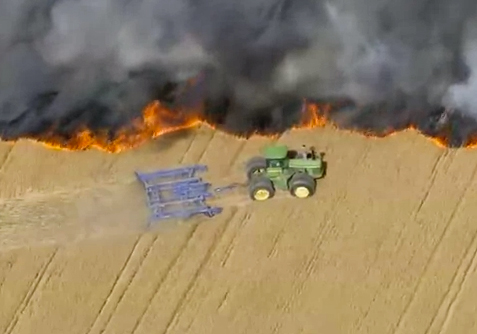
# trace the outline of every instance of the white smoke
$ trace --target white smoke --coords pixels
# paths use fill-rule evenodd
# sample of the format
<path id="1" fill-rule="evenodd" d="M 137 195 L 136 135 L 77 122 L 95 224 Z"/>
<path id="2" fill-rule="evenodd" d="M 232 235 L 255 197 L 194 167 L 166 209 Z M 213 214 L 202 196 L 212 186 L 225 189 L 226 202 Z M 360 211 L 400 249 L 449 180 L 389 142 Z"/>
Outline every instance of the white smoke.
<path id="1" fill-rule="evenodd" d="M 277 70 L 276 77 L 278 89 L 285 90 L 295 89 L 312 96 L 330 96 L 334 97 L 347 96 L 361 104 L 371 103 L 385 99 L 398 91 L 411 96 L 425 93 L 423 99 L 426 103 L 435 104 L 442 99 L 444 92 L 449 88 L 445 101 L 459 108 L 474 109 L 477 116 L 477 34 L 468 39 L 465 55 L 465 60 L 475 75 L 466 83 L 449 86 L 451 79 L 450 69 L 454 50 L 444 45 L 444 41 L 439 39 L 439 32 L 427 29 L 421 22 L 410 20 L 413 25 L 424 30 L 412 31 L 405 20 L 393 30 L 383 35 L 378 28 L 377 2 L 364 0 L 371 6 L 365 7 L 368 13 L 362 14 L 359 5 L 341 1 L 326 2 L 325 7 L 329 23 L 326 27 L 315 31 L 311 47 L 305 50 L 288 54 Z M 431 40 L 422 38 L 422 45 L 414 45 L 403 39 L 411 40 L 413 36 L 428 36 Z M 405 14 L 411 17 L 416 14 L 410 10 Z M 450 23 L 442 22 L 443 26 Z M 440 76 L 435 75 L 441 70 Z"/>
<path id="2" fill-rule="evenodd" d="M 467 81 L 450 86 L 443 100 L 444 105 L 450 108 L 456 108 L 477 117 L 477 26 L 474 25 L 473 27 L 469 27 L 464 52 L 465 61 L 468 67 L 469 67 L 470 75 Z"/>

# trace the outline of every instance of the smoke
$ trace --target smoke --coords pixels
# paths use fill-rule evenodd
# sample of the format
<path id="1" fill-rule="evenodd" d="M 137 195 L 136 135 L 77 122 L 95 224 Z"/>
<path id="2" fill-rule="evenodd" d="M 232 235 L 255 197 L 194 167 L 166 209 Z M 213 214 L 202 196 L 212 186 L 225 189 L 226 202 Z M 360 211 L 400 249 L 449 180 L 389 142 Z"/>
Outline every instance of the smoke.
<path id="1" fill-rule="evenodd" d="M 466 35 L 465 42 L 463 46 L 463 57 L 470 70 L 470 75 L 466 81 L 457 83 L 449 87 L 448 91 L 444 97 L 444 103 L 449 106 L 470 112 L 477 116 L 477 26 L 476 22 L 470 22 Z"/>
<path id="2" fill-rule="evenodd" d="M 414 120 L 433 119 L 436 108 L 457 108 L 466 120 L 477 119 L 477 9 L 476 0 L 241 0 L 2 0 L 0 4 L 0 134 L 4 139 L 37 134 L 52 128 L 65 135 L 79 126 L 114 129 L 137 117 L 146 104 L 156 98 L 178 105 L 206 101 L 208 116 L 234 130 L 249 127 L 285 127 L 300 112 L 299 102 L 303 98 L 326 100 L 352 100 L 356 106 L 345 110 L 347 121 L 366 123 L 368 127 L 402 124 Z M 174 83 L 180 84 L 201 74 L 201 78 L 191 92 L 181 98 L 177 97 Z M 369 113 L 369 106 L 386 106 L 378 113 Z"/>

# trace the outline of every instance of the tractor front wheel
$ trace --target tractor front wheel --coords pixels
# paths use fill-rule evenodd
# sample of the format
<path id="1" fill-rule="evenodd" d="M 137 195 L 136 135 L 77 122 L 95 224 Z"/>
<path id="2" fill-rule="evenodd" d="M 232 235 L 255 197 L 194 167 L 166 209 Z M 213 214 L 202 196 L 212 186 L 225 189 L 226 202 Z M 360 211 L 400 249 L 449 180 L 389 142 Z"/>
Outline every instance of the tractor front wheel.
<path id="1" fill-rule="evenodd" d="M 265 158 L 258 156 L 250 159 L 247 163 L 246 168 L 246 172 L 248 180 L 251 180 L 253 176 L 265 170 L 266 168 L 266 162 Z"/>
<path id="2" fill-rule="evenodd" d="M 295 197 L 302 199 L 307 198 L 311 196 L 315 193 L 316 187 L 315 181 L 310 175 L 302 173 L 294 175 L 290 181 L 289 185 L 290 193 Z"/>
<path id="3" fill-rule="evenodd" d="M 267 178 L 263 176 L 257 176 L 252 178 L 249 186 L 249 194 L 252 200 L 257 201 L 264 201 L 269 199 L 273 197 L 275 193 L 275 190 L 271 181 Z"/>

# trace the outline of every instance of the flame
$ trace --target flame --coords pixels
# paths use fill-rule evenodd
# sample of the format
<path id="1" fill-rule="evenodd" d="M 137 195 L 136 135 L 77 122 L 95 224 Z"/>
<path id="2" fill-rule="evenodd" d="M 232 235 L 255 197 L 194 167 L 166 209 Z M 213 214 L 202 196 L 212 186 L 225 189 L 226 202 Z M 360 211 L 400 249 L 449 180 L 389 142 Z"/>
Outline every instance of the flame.
<path id="1" fill-rule="evenodd" d="M 94 134 L 90 129 L 82 129 L 66 141 L 62 138 L 57 137 L 53 135 L 47 135 L 42 138 L 34 140 L 41 142 L 48 147 L 53 149 L 78 151 L 93 148 L 112 153 L 118 153 L 130 149 L 135 148 L 150 140 L 166 134 L 194 127 L 203 123 L 199 118 L 190 113 L 173 111 L 165 107 L 158 101 L 154 101 L 144 108 L 141 119 L 135 120 L 131 126 L 120 130 L 111 139 L 107 133 Z"/>
<path id="2" fill-rule="evenodd" d="M 88 129 L 82 129 L 66 140 L 51 133 L 45 135 L 40 138 L 29 138 L 29 139 L 43 144 L 52 149 L 76 151 L 93 148 L 112 153 L 117 153 L 137 147 L 153 139 L 166 134 L 203 125 L 215 129 L 214 125 L 203 119 L 198 112 L 188 112 L 168 109 L 158 101 L 153 101 L 143 110 L 142 117 L 136 120 L 129 126 L 118 131 L 112 139 L 109 133 L 94 133 Z M 326 126 L 340 128 L 328 116 L 332 108 L 331 104 L 312 104 L 305 101 L 300 123 L 292 127 L 292 130 L 303 129 L 312 129 Z M 395 135 L 398 131 L 391 129 L 380 134 L 346 129 L 344 131 L 358 132 L 370 138 L 380 138 Z M 426 137 L 443 149 L 449 147 L 447 137 Z M 465 147 L 472 148 L 477 148 L 477 136 L 471 140 Z M 279 135 L 265 135 L 255 132 L 252 136 L 265 136 L 276 139 Z M 416 127 L 411 126 L 407 129 L 420 132 Z"/>
<path id="3" fill-rule="evenodd" d="M 422 131 L 412 124 L 406 128 L 401 130 L 389 129 L 379 134 L 368 131 L 348 129 L 344 129 L 335 124 L 328 116 L 331 109 L 331 105 L 307 104 L 305 115 L 301 123 L 292 129 L 301 129 L 306 128 L 310 129 L 325 126 L 332 127 L 338 130 L 362 134 L 363 135 L 368 138 L 374 139 L 378 139 L 395 135 L 403 131 L 415 131 L 423 135 L 434 144 L 439 147 L 444 149 L 448 149 L 450 145 L 448 137 L 443 135 L 438 137 L 433 137 L 425 135 Z M 472 136 L 463 147 L 465 148 L 477 148 L 477 136 Z"/>

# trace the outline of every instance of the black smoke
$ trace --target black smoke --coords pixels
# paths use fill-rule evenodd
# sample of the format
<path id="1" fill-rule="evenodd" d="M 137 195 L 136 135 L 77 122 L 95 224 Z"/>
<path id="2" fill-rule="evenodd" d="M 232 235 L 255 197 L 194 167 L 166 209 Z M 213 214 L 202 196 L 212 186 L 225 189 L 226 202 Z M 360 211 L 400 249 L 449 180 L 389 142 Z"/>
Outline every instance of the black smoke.
<path id="1" fill-rule="evenodd" d="M 477 130 L 477 2 L 473 0 L 213 0 L 1 0 L 0 5 L 0 136 L 5 139 L 39 135 L 48 130 L 66 136 L 84 125 L 94 130 L 108 129 L 112 134 L 120 127 L 131 122 L 151 100 L 159 99 L 172 107 L 205 103 L 205 117 L 229 130 L 241 133 L 283 131 L 299 119 L 303 100 L 338 101 L 330 116 L 340 125 L 379 133 L 390 127 L 401 128 L 414 124 L 427 134 L 450 136 L 450 144 L 460 146 Z M 193 87 L 184 93 L 181 89 L 190 78 L 199 78 Z"/>

